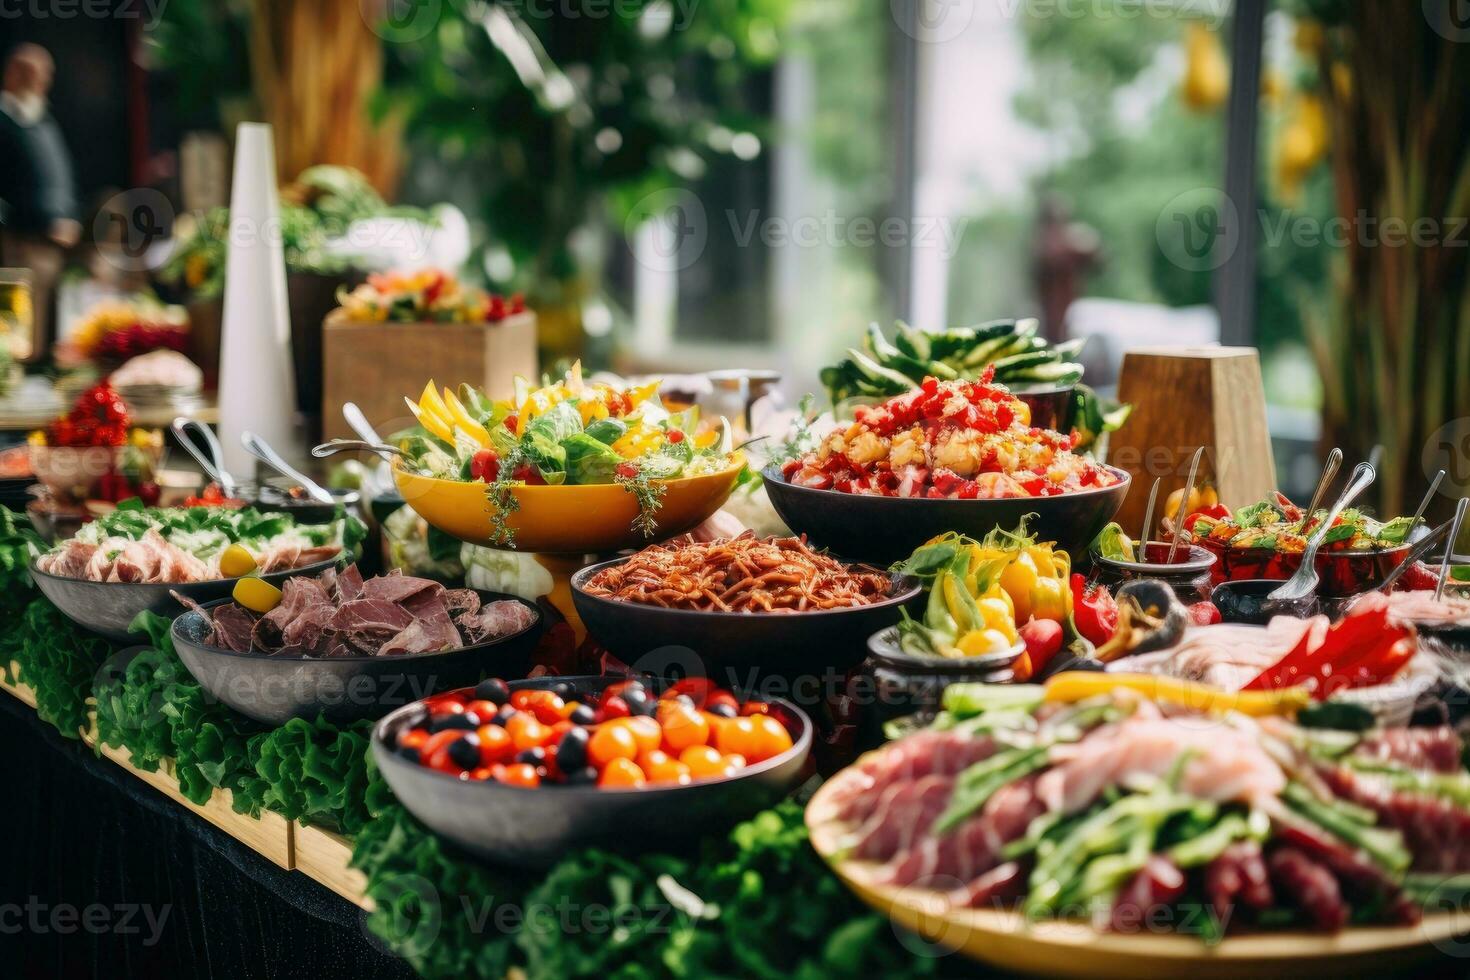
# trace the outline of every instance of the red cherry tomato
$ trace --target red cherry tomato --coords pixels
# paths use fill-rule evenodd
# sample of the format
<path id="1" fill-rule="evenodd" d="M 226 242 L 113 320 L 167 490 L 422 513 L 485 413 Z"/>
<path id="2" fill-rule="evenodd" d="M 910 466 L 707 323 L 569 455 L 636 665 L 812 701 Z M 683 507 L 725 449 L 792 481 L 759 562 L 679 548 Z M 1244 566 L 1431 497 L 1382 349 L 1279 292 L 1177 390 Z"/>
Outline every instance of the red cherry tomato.
<path id="1" fill-rule="evenodd" d="M 430 702 L 429 707 L 430 715 L 435 717 L 447 714 L 459 714 L 465 711 L 465 704 L 453 696 L 449 696 Z"/>
<path id="2" fill-rule="evenodd" d="M 630 713 L 629 707 L 622 697 L 616 695 L 604 699 L 600 709 L 600 718 L 607 720 L 628 717 Z"/>
<path id="3" fill-rule="evenodd" d="M 480 753 L 483 766 L 490 766 L 495 764 L 508 762 L 514 755 L 516 750 L 512 738 L 505 728 L 498 725 L 482 725 L 477 731 L 480 747 Z"/>
<path id="4" fill-rule="evenodd" d="M 471 458 L 470 465 L 470 471 L 471 479 L 492 483 L 499 477 L 499 455 L 489 448 L 484 448 L 475 452 Z"/>
<path id="5" fill-rule="evenodd" d="M 707 696 L 704 707 L 707 711 L 722 705 L 726 705 L 738 713 L 739 704 L 736 698 L 729 691 L 721 690 L 715 690 Z"/>
<path id="6" fill-rule="evenodd" d="M 751 700 L 746 702 L 740 706 L 739 713 L 743 716 L 748 716 L 769 713 L 770 708 L 769 703 Z"/>
<path id="7" fill-rule="evenodd" d="M 424 729 L 415 728 L 401 733 L 397 740 L 397 748 L 421 748 L 429 737 L 429 733 Z"/>

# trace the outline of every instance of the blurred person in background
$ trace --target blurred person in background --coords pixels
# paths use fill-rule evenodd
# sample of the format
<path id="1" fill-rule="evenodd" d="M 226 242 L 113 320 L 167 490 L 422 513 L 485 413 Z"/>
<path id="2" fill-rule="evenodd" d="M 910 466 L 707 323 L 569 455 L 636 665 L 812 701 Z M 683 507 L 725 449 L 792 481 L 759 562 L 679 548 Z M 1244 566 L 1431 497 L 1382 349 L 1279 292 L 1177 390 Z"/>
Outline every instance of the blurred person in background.
<path id="1" fill-rule="evenodd" d="M 0 263 L 31 270 L 36 334 L 43 339 L 52 336 L 50 318 L 56 283 L 64 267 L 66 252 L 80 237 L 71 158 L 57 123 L 48 111 L 48 98 L 54 74 L 54 62 L 46 48 L 26 42 L 16 47 L 6 59 L 0 86 L 0 223 Z"/>

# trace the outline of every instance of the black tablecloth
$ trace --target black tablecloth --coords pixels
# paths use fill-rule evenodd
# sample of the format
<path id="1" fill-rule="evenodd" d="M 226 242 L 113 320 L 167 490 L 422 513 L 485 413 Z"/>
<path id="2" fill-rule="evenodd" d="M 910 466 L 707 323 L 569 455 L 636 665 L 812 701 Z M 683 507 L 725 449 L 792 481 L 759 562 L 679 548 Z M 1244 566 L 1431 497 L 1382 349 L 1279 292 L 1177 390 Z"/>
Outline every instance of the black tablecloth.
<path id="1" fill-rule="evenodd" d="M 301 874 L 285 871 L 162 795 L 128 771 L 40 722 L 29 707 L 0 691 L 0 783 L 8 797 L 0 802 L 0 976 L 30 978 L 115 977 L 310 977 L 314 979 L 413 976 L 402 960 L 380 950 L 362 927 L 360 910 Z"/>

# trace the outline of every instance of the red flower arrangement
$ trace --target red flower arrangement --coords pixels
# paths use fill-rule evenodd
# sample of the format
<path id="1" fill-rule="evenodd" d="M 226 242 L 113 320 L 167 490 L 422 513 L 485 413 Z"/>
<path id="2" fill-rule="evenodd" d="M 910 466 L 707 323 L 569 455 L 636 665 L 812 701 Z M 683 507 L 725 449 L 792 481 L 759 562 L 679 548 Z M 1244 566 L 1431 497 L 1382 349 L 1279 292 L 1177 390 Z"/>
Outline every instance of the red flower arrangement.
<path id="1" fill-rule="evenodd" d="M 71 411 L 55 420 L 48 429 L 47 444 L 54 446 L 73 447 L 123 446 L 127 443 L 130 421 L 124 401 L 110 385 L 105 381 L 82 394 Z"/>

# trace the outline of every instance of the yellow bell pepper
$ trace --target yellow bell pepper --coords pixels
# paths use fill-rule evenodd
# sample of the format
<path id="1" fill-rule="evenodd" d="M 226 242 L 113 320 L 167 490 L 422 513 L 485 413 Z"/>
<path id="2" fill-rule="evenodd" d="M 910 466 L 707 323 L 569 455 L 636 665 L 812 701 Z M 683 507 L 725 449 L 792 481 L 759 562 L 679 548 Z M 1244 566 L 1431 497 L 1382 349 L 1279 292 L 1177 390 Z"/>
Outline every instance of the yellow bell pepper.
<path id="1" fill-rule="evenodd" d="M 646 384 L 629 389 L 625 391 L 631 406 L 635 408 L 656 395 L 661 384 L 661 380 L 655 380 Z"/>
<path id="2" fill-rule="evenodd" d="M 657 428 L 641 423 L 635 423 L 627 432 L 613 443 L 611 448 L 625 459 L 633 459 L 643 455 L 657 447 L 663 437 L 662 432 Z"/>
<path id="3" fill-rule="evenodd" d="M 590 399 L 585 398 L 578 402 L 578 407 L 584 427 L 599 419 L 608 418 L 611 414 L 607 405 L 603 400 L 594 398 Z"/>
<path id="4" fill-rule="evenodd" d="M 1002 597 L 1006 594 L 1001 592 L 997 595 L 987 595 L 976 600 L 976 606 L 980 610 L 983 624 L 986 628 L 993 629 L 1005 636 L 1013 643 L 1018 635 L 1013 611 L 1008 601 Z"/>
<path id="5" fill-rule="evenodd" d="M 453 444 L 453 435 L 452 428 L 444 421 L 431 413 L 420 408 L 418 404 L 405 397 L 405 403 L 418 422 L 429 432 L 448 443 Z"/>
<path id="6" fill-rule="evenodd" d="M 971 630 L 960 637 L 956 647 L 964 656 L 975 656 L 1006 651 L 1015 645 L 1016 640 L 995 629 L 986 628 Z"/>
<path id="7" fill-rule="evenodd" d="M 473 418 L 458 397 L 446 387 L 443 391 L 443 401 L 448 410 L 454 424 L 481 445 L 487 445 L 490 440 L 489 432 L 483 425 Z"/>
<path id="8" fill-rule="evenodd" d="M 241 606 L 259 613 L 267 613 L 278 605 L 282 598 L 282 591 L 259 577 L 244 577 L 237 581 L 232 591 L 232 596 Z"/>
<path id="9" fill-rule="evenodd" d="M 1307 688 L 1295 687 L 1265 691 L 1231 692 L 1211 685 L 1164 676 L 1145 674 L 1068 671 L 1053 676 L 1045 685 L 1044 696 L 1047 701 L 1071 703 L 1125 689 L 1135 691 L 1152 700 L 1182 705 L 1193 710 L 1218 713 L 1233 711 L 1252 716 L 1291 715 L 1310 702 Z"/>
<path id="10" fill-rule="evenodd" d="M 247 575 L 256 570 L 257 562 L 251 553 L 240 544 L 235 543 L 228 546 L 221 555 L 219 565 L 220 572 L 224 577 L 233 578 Z"/>
<path id="11" fill-rule="evenodd" d="M 1067 617 L 1067 600 L 1071 593 L 1067 583 L 1058 578 L 1042 576 L 1035 580 L 1030 597 L 1030 611 L 1032 617 L 1064 623 Z"/>
<path id="12" fill-rule="evenodd" d="M 421 410 L 434 416 L 452 429 L 453 419 L 448 408 L 436 389 L 435 382 L 431 379 L 427 383 L 421 395 L 418 403 Z"/>
<path id="13" fill-rule="evenodd" d="M 1032 594 L 1038 580 L 1038 570 L 1033 558 L 1027 551 L 1022 550 L 1009 562 L 1001 573 L 999 581 L 1000 586 L 1010 598 L 1014 607 L 1016 621 L 1023 624 L 1032 618 Z"/>

